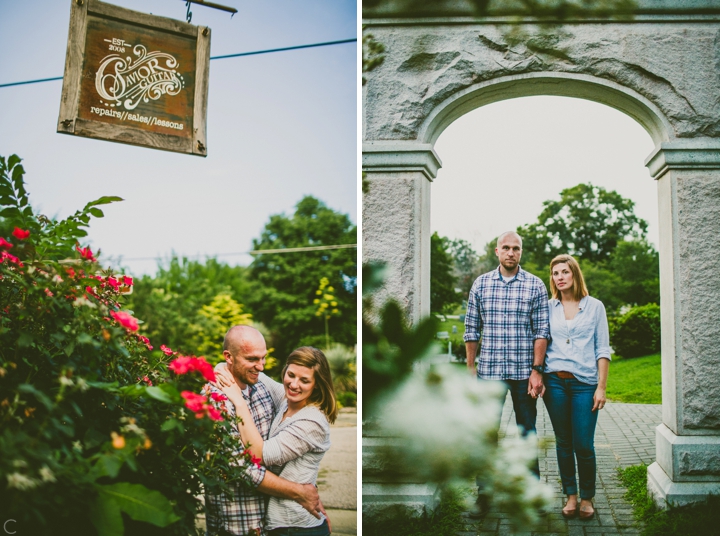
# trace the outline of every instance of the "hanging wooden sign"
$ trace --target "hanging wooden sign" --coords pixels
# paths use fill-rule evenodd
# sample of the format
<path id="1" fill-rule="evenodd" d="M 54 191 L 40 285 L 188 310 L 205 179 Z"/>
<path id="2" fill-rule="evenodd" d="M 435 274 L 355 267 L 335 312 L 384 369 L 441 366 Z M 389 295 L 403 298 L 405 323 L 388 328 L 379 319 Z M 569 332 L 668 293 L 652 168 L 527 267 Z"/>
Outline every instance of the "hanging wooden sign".
<path id="1" fill-rule="evenodd" d="M 72 0 L 70 27 L 57 132 L 203 156 L 207 155 L 206 120 L 210 47 L 210 29 L 167 18 L 137 12 L 95 0 Z"/>

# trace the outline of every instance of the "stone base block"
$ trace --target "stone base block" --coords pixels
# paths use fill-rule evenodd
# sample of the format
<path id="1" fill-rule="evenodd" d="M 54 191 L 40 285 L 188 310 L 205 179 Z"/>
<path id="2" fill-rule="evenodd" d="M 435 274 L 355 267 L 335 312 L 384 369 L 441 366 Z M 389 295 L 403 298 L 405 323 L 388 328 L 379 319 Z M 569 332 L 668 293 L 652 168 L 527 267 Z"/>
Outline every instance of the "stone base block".
<path id="1" fill-rule="evenodd" d="M 657 461 L 663 470 L 673 482 L 720 482 L 720 435 L 677 435 L 664 424 L 660 424 L 656 429 L 656 443 Z"/>
<path id="2" fill-rule="evenodd" d="M 720 495 L 720 481 L 714 482 L 673 482 L 658 463 L 656 461 L 648 467 L 648 491 L 659 507 L 665 508 L 669 505 L 681 506 L 681 505 L 704 501 L 710 495 Z"/>
<path id="3" fill-rule="evenodd" d="M 440 499 L 440 488 L 437 484 L 419 483 L 362 483 L 362 510 L 363 520 L 367 520 L 375 523 L 402 515 L 419 516 L 426 512 L 431 512 L 438 506 Z"/>

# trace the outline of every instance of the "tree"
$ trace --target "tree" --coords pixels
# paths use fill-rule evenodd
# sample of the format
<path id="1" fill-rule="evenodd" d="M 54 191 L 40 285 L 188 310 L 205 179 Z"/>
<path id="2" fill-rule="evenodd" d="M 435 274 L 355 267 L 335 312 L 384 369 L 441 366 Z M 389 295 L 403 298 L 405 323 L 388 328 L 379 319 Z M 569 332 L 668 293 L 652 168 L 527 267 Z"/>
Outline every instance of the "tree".
<path id="1" fill-rule="evenodd" d="M 430 309 L 432 313 L 436 313 L 443 314 L 451 312 L 454 307 L 459 304 L 461 300 L 461 296 L 455 291 L 456 279 L 453 273 L 453 260 L 451 255 L 448 251 L 450 240 L 445 237 L 440 237 L 436 231 L 431 237 L 430 254 Z"/>
<path id="2" fill-rule="evenodd" d="M 461 239 L 456 239 L 447 241 L 447 251 L 452 258 L 453 268 L 453 273 L 456 283 L 466 297 L 475 279 L 480 273 L 478 270 L 479 256 L 468 241 Z"/>
<path id="3" fill-rule="evenodd" d="M 647 229 L 647 222 L 637 217 L 633 211 L 635 203 L 631 200 L 624 198 L 617 193 L 588 183 L 578 185 L 561 191 L 559 200 L 548 200 L 543 203 L 544 208 L 538 218 L 537 223 L 519 227 L 517 231 L 523 238 L 524 257 L 540 266 L 548 265 L 551 259 L 560 253 L 568 253 L 580 259 L 597 263 L 608 261 L 612 253 L 621 241 L 631 239 L 644 239 Z"/>
<path id="4" fill-rule="evenodd" d="M 201 356 L 207 349 L 197 337 L 198 327 L 207 325 L 207 317 L 202 314 L 203 307 L 209 306 L 222 295 L 226 295 L 239 304 L 247 302 L 251 289 L 246 274 L 248 268 L 228 265 L 211 258 L 203 262 L 173 257 L 166 266 L 160 265 L 155 276 L 146 275 L 136 279 L 133 293 L 128 298 L 128 306 L 137 316 L 146 320 L 140 327 L 141 332 L 153 340 L 161 340 L 169 346 L 183 352 Z M 213 331 L 215 338 L 218 334 Z"/>
<path id="5" fill-rule="evenodd" d="M 357 257 L 355 248 L 345 248 L 282 254 L 270 253 L 258 255 L 249 268 L 249 277 L 254 290 L 248 304 L 255 318 L 268 327 L 278 356 L 281 360 L 300 344 L 325 345 L 324 320 L 316 316 L 317 306 L 313 303 L 319 280 L 325 276 L 333 288 L 339 314 L 328 319 L 330 335 L 333 341 L 353 347 L 356 343 L 357 304 Z M 297 204 L 295 213 L 289 217 L 283 214 L 271 216 L 260 237 L 253 241 L 253 249 L 258 250 L 350 244 L 357 244 L 357 230 L 347 215 L 334 211 L 314 197 L 306 196 Z"/>

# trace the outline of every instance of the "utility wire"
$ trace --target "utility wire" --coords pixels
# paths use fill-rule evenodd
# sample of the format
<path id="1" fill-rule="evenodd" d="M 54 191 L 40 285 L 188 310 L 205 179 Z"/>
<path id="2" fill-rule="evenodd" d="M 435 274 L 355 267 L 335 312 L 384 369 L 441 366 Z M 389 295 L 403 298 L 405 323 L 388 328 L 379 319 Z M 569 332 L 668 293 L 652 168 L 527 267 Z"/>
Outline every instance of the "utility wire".
<path id="1" fill-rule="evenodd" d="M 300 45 L 280 48 L 255 51 L 210 57 L 210 60 L 222 59 L 262 54 L 286 51 L 325 46 L 335 45 L 348 43 L 357 42 L 357 38 L 348 39 L 328 42 Z M 2 84 L 0 84 L 0 88 L 52 81 L 62 80 L 64 77 L 58 77 L 32 80 Z"/>
<path id="2" fill-rule="evenodd" d="M 205 257 L 220 257 L 251 254 L 249 255 L 276 254 L 292 253 L 312 251 L 332 250 L 350 248 L 357 248 L 357 244 L 342 244 L 341 245 L 315 246 L 259 250 L 254 250 L 243 252 L 239 252 L 210 255 L 206 254 L 190 255 L 172 255 L 172 257 L 185 258 L 191 259 Z M 160 257 L 145 257 L 141 258 L 122 258 L 122 262 L 130 261 L 164 260 Z"/>

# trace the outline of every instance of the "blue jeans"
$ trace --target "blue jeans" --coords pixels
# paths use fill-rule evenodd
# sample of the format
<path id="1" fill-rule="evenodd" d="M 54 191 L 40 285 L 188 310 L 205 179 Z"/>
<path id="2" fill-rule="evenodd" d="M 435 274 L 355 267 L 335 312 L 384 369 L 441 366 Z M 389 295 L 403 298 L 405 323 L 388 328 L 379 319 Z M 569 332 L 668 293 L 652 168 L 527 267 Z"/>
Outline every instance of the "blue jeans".
<path id="1" fill-rule="evenodd" d="M 329 536 L 330 534 L 327 520 L 324 520 L 322 524 L 318 526 L 309 528 L 293 527 L 285 527 L 274 529 L 268 532 L 269 536 Z"/>
<path id="2" fill-rule="evenodd" d="M 504 402 L 508 390 L 510 391 L 516 423 L 523 437 L 527 436 L 530 433 L 536 433 L 537 400 L 528 394 L 529 379 L 521 380 L 509 380 L 502 380 L 506 387 L 502 400 Z M 479 474 L 476 478 L 476 483 L 478 487 L 478 496 L 485 495 L 483 479 Z M 531 471 L 539 478 L 539 463 L 536 456 L 533 466 L 530 467 Z"/>
<path id="3" fill-rule="evenodd" d="M 564 495 L 578 495 L 575 462 L 576 458 L 580 486 L 579 493 L 581 499 L 591 499 L 595 496 L 596 462 L 594 447 L 594 436 L 599 411 L 592 411 L 594 394 L 597 386 L 583 383 L 575 379 L 563 379 L 553 374 L 544 374 L 546 390 L 543 398 L 552 423 L 556 439 L 556 452 Z"/>
<path id="4" fill-rule="evenodd" d="M 529 379 L 523 380 L 503 380 L 510 392 L 517 426 L 520 430 L 523 437 L 527 436 L 530 433 L 536 433 L 537 399 L 528 394 L 528 387 Z M 534 465 L 530 468 L 536 476 L 539 477 L 539 466 L 538 459 L 535 458 Z"/>

